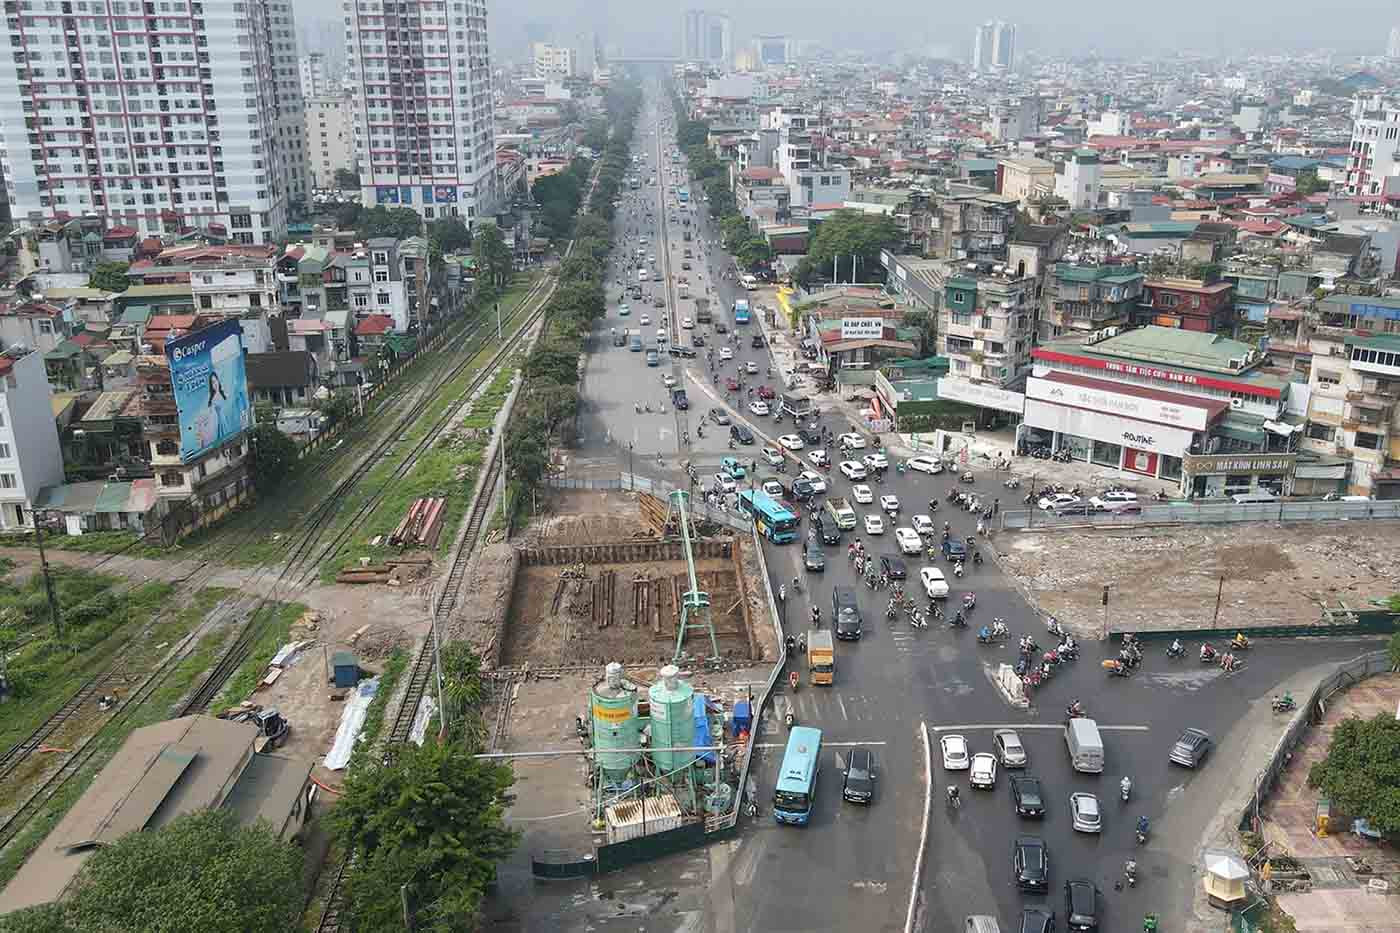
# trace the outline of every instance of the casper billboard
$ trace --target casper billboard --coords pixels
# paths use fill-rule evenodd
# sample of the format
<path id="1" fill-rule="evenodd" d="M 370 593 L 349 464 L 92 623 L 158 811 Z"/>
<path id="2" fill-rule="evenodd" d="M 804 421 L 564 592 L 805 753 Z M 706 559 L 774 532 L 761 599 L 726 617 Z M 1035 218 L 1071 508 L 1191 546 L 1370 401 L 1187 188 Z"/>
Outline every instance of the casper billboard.
<path id="1" fill-rule="evenodd" d="M 180 456 L 183 462 L 189 462 L 207 451 L 230 441 L 251 426 L 251 409 L 249 405 L 240 325 L 237 320 L 229 320 L 166 343 L 166 353 L 170 366 L 173 391 L 177 407 L 180 432 Z"/>

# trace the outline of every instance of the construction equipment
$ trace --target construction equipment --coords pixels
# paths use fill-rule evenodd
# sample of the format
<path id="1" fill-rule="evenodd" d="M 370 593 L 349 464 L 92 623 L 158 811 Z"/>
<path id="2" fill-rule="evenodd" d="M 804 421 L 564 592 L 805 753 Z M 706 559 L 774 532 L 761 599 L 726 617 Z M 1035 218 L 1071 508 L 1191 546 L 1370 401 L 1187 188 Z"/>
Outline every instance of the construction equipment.
<path id="1" fill-rule="evenodd" d="M 669 494 L 670 507 L 667 519 L 667 525 L 673 519 L 677 522 L 687 567 L 689 588 L 682 596 L 681 616 L 677 628 L 677 640 L 673 662 L 679 663 L 683 656 L 683 649 L 687 631 L 691 628 L 704 628 L 708 630 L 712 651 L 711 659 L 720 658 L 710 607 L 710 595 L 700 590 L 697 575 L 691 538 L 692 532 L 688 510 L 689 494 L 678 489 Z M 698 615 L 703 615 L 704 622 L 694 621 Z"/>

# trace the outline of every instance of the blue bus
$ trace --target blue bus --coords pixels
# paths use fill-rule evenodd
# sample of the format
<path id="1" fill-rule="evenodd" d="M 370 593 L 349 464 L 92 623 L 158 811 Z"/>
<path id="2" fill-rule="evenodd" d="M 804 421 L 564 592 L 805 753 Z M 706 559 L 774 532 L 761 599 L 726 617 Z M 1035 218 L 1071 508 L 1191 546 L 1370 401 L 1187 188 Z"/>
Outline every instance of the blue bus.
<path id="1" fill-rule="evenodd" d="M 689 194 L 687 189 L 682 188 L 677 191 L 678 200 L 680 204 L 686 204 L 689 200 Z"/>
<path id="2" fill-rule="evenodd" d="M 791 730 L 774 794 L 774 816 L 777 823 L 808 824 L 813 805 L 816 781 L 820 768 L 822 734 L 820 729 L 798 726 Z"/>
<path id="3" fill-rule="evenodd" d="M 763 491 L 746 490 L 739 494 L 739 508 L 742 514 L 754 520 L 760 533 L 773 543 L 782 544 L 796 540 L 799 517 Z"/>
<path id="4" fill-rule="evenodd" d="M 746 324 L 750 322 L 750 311 L 749 302 L 745 299 L 737 299 L 734 304 L 734 320 L 736 324 Z"/>

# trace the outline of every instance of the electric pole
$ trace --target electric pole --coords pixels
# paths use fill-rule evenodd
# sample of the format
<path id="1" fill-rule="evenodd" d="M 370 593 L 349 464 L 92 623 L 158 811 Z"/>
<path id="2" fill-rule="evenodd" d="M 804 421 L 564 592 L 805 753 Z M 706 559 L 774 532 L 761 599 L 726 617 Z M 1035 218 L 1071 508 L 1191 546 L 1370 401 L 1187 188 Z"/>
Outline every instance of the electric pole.
<path id="1" fill-rule="evenodd" d="M 61 643 L 63 635 L 61 614 L 46 558 L 43 541 L 43 532 L 41 514 L 36 510 L 34 515 L 36 538 L 41 564 L 41 570 L 56 639 Z"/>

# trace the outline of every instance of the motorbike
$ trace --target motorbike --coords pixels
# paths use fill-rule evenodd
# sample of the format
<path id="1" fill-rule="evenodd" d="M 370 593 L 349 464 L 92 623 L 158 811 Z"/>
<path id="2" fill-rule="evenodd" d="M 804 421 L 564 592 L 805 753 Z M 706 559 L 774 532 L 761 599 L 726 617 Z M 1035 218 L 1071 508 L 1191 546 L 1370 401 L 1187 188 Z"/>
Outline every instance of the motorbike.
<path id="1" fill-rule="evenodd" d="M 1247 650 L 1251 647 L 1251 643 L 1249 639 L 1241 633 L 1237 633 L 1231 641 L 1229 645 L 1230 651 L 1242 651 Z"/>
<path id="2" fill-rule="evenodd" d="M 1048 631 L 1054 636 L 1062 638 L 1066 636 L 1066 632 L 1061 626 L 1057 619 L 1052 616 L 1047 616 L 1046 626 Z"/>
<path id="3" fill-rule="evenodd" d="M 1083 708 L 1080 704 L 1076 703 L 1066 707 L 1066 719 L 1070 720 L 1078 718 L 1085 718 L 1086 714 Z"/>
<path id="4" fill-rule="evenodd" d="M 974 475 L 971 471 L 964 471 L 959 478 L 961 482 L 970 484 L 976 481 Z"/>
<path id="5" fill-rule="evenodd" d="M 1135 860 L 1130 860 L 1125 863 L 1124 870 L 1124 879 L 1128 887 L 1135 887 L 1137 879 L 1137 866 Z"/>
<path id="6" fill-rule="evenodd" d="M 1178 640 L 1174 640 L 1167 650 L 1167 656 L 1174 659 L 1184 657 L 1185 649 Z"/>
<path id="7" fill-rule="evenodd" d="M 988 644 L 997 643 L 1003 640 L 1006 636 L 1004 631 L 999 631 L 993 627 L 984 625 L 979 630 L 977 639 L 980 644 Z"/>
<path id="8" fill-rule="evenodd" d="M 966 617 L 962 610 L 958 610 L 957 612 L 947 618 L 947 622 L 950 626 L 964 629 L 967 625 Z"/>
<path id="9" fill-rule="evenodd" d="M 791 729 L 795 725 L 796 721 L 795 715 L 790 709 L 785 713 L 784 720 L 786 728 Z"/>
<path id="10" fill-rule="evenodd" d="M 955 577 L 960 579 L 964 575 L 964 571 L 962 562 L 958 562 L 954 564 L 953 571 Z"/>
<path id="11" fill-rule="evenodd" d="M 1122 677 L 1126 678 L 1130 675 L 1131 669 L 1119 659 L 1108 659 L 1101 662 L 1103 668 L 1109 676 Z"/>
<path id="12" fill-rule="evenodd" d="M 970 613 L 975 606 L 976 602 L 976 594 L 970 592 L 965 594 L 963 600 L 963 609 Z"/>
<path id="13" fill-rule="evenodd" d="M 1291 694 L 1286 693 L 1280 696 L 1275 696 L 1272 701 L 1272 708 L 1274 712 L 1289 712 L 1296 709 L 1296 704 Z"/>
<path id="14" fill-rule="evenodd" d="M 1132 784 L 1131 779 L 1125 776 L 1120 783 L 1120 796 L 1122 801 L 1127 802 L 1130 796 Z"/>
<path id="15" fill-rule="evenodd" d="M 1226 674 L 1237 672 L 1243 668 L 1243 661 L 1232 655 L 1224 655 L 1221 660 L 1221 668 Z"/>
<path id="16" fill-rule="evenodd" d="M 972 553 L 972 562 L 976 565 L 980 565 L 984 562 L 980 551 L 974 550 Z"/>
<path id="17" fill-rule="evenodd" d="M 1138 845 L 1144 845 L 1148 838 L 1150 826 L 1147 819 L 1144 817 L 1139 819 L 1136 828 L 1135 834 Z"/>
<path id="18" fill-rule="evenodd" d="M 1067 639 L 1059 644 L 1055 650 L 1058 656 L 1065 662 L 1077 660 L 1079 655 L 1079 649 L 1078 644 L 1071 639 Z"/>
<path id="19" fill-rule="evenodd" d="M 1017 489 L 1021 486 L 1019 478 L 1013 477 L 1003 481 L 1003 487 L 1010 489 Z"/>
<path id="20" fill-rule="evenodd" d="M 907 470 L 907 466 L 905 461 L 897 461 L 896 464 L 897 473 L 901 475 L 905 474 Z"/>
<path id="21" fill-rule="evenodd" d="M 789 673 L 789 686 L 792 691 L 796 692 L 799 688 L 800 680 L 798 672 L 794 671 Z"/>
<path id="22" fill-rule="evenodd" d="M 1218 653 L 1209 643 L 1203 643 L 1200 649 L 1199 658 L 1201 663 L 1206 664 L 1214 662 Z"/>

